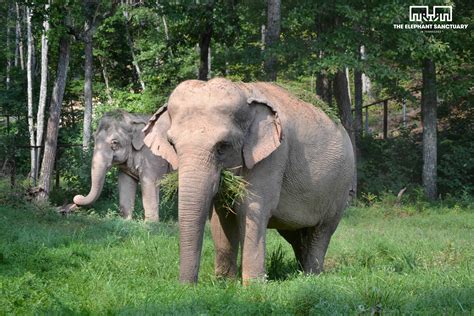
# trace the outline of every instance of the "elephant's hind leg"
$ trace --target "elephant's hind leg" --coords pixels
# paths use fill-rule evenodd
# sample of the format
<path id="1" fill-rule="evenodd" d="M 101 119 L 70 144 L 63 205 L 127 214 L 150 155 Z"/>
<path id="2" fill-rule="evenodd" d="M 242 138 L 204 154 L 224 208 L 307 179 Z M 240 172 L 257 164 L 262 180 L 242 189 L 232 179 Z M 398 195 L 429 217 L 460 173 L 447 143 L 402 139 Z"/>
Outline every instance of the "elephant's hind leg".
<path id="1" fill-rule="evenodd" d="M 323 270 L 324 260 L 331 237 L 338 225 L 330 224 L 322 224 L 317 226 L 305 228 L 293 231 L 279 230 L 279 233 L 291 244 L 298 262 L 305 273 L 310 274 L 320 274 Z"/>
<path id="2" fill-rule="evenodd" d="M 237 259 L 239 243 L 239 233 L 237 219 L 234 214 L 225 212 L 225 215 L 221 212 L 216 212 L 215 208 L 213 208 L 211 219 L 211 231 L 215 247 L 215 272 L 216 276 L 233 278 L 236 277 L 237 271 Z"/>

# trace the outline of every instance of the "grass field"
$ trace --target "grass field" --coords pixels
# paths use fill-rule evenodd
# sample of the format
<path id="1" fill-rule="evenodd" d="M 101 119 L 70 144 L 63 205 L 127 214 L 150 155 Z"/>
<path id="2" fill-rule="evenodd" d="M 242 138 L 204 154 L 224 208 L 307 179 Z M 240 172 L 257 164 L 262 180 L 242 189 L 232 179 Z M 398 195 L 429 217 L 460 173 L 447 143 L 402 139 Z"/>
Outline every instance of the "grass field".
<path id="1" fill-rule="evenodd" d="M 267 260 L 269 281 L 243 287 L 238 281 L 220 280 L 213 277 L 213 246 L 207 229 L 198 286 L 183 286 L 178 283 L 178 231 L 176 223 L 145 224 L 138 221 L 126 222 L 115 216 L 104 216 L 85 214 L 61 216 L 47 209 L 39 209 L 24 203 L 9 206 L 0 206 L 0 314 L 80 313 L 85 314 L 214 314 L 223 315 L 256 314 L 371 314 L 375 313 L 472 314 L 474 309 L 474 212 L 470 206 L 408 205 L 397 207 L 379 203 L 369 207 L 354 207 L 348 210 L 333 238 L 327 257 L 326 272 L 319 276 L 305 276 L 298 272 L 290 247 L 275 231 L 268 231 Z"/>

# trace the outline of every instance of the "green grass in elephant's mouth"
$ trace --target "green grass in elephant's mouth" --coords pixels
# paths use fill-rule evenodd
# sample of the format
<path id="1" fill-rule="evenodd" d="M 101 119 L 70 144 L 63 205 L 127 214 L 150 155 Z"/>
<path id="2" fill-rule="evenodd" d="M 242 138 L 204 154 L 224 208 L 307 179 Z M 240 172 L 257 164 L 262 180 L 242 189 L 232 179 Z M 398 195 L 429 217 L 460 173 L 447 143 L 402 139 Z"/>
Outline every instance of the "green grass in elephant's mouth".
<path id="1" fill-rule="evenodd" d="M 249 193 L 248 188 L 249 183 L 241 176 L 235 175 L 232 171 L 224 169 L 221 173 L 220 179 L 219 188 L 214 200 L 216 209 L 226 210 L 235 213 L 234 208 L 235 204 L 240 201 Z M 174 171 L 164 176 L 160 182 L 160 186 L 162 193 L 163 202 L 166 204 L 176 202 L 178 194 L 178 172 Z"/>

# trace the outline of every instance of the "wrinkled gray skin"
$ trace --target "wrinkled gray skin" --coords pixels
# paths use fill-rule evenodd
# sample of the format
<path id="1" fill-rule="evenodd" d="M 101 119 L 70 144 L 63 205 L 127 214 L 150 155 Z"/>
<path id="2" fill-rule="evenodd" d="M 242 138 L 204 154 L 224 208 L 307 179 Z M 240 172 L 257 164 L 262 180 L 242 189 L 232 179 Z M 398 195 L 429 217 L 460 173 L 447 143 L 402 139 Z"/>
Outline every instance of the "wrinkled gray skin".
<path id="1" fill-rule="evenodd" d="M 153 154 L 148 147 L 144 145 L 144 134 L 142 130 L 150 116 L 146 116 L 131 114 L 124 111 L 118 111 L 105 114 L 101 120 L 95 135 L 95 142 L 91 173 L 91 188 L 88 196 L 77 195 L 73 198 L 76 205 L 89 205 L 96 201 L 101 193 L 107 171 L 113 166 L 119 167 L 118 185 L 121 215 L 126 219 L 131 219 L 134 206 L 137 184 L 141 183 L 142 198 L 146 221 L 159 221 L 159 189 L 156 184 L 168 170 L 168 163 L 163 159 Z"/>
<path id="2" fill-rule="evenodd" d="M 197 282 L 205 221 L 211 211 L 211 229 L 215 247 L 215 271 L 217 275 L 233 277 L 237 274 L 237 254 L 240 245 L 242 252 L 242 276 L 245 285 L 252 279 L 265 277 L 265 241 L 267 228 L 275 228 L 292 245 L 297 259 L 306 273 L 318 273 L 322 271 L 325 254 L 331 237 L 339 222 L 348 201 L 354 169 L 353 149 L 349 137 L 341 125 L 335 123 L 320 110 L 311 105 L 299 100 L 280 87 L 269 83 L 235 83 L 218 78 L 205 82 L 193 80 L 181 83 L 170 96 L 167 107 L 163 107 L 154 115 L 145 129 L 145 144 L 179 170 L 180 281 L 185 282 Z M 250 192 L 237 208 L 236 214 L 216 212 L 212 206 L 214 196 L 218 189 L 219 175 L 223 168 L 232 168 L 249 182 Z"/>

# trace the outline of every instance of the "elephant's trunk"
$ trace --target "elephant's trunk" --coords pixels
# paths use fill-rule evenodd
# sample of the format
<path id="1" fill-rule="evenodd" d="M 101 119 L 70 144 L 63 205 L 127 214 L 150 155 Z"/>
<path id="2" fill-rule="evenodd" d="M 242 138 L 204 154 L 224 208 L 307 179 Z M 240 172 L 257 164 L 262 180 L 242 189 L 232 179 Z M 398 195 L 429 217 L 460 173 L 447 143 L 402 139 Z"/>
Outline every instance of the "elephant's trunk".
<path id="1" fill-rule="evenodd" d="M 179 170 L 179 191 L 178 198 L 180 237 L 180 281 L 184 283 L 196 283 L 198 279 L 198 275 L 202 248 L 204 230 L 206 218 L 209 214 L 213 198 L 217 190 L 219 176 L 217 168 L 207 161 L 203 163 L 202 159 L 192 159 L 182 160 L 181 158 Z"/>
<path id="2" fill-rule="evenodd" d="M 91 187 L 90 191 L 87 196 L 76 195 L 73 200 L 75 204 L 80 205 L 87 205 L 91 204 L 97 200 L 101 193 L 105 180 L 106 173 L 110 166 L 110 159 L 108 159 L 102 155 L 95 152 L 92 160 L 91 177 Z"/>

